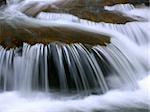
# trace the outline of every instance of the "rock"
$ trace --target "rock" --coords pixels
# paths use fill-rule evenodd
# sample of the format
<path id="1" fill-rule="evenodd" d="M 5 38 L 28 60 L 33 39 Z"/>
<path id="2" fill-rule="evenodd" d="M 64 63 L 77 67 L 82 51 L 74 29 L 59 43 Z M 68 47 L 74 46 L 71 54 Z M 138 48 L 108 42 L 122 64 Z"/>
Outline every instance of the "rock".
<path id="1" fill-rule="evenodd" d="M 76 0 L 71 0 L 71 2 L 68 2 L 68 1 L 64 3 L 64 0 L 62 0 L 62 2 L 61 3 L 57 2 L 55 2 L 52 4 L 43 3 L 39 2 L 40 3 L 35 2 L 31 3 L 30 2 L 21 6 L 19 6 L 19 10 L 29 16 L 35 17 L 41 12 L 46 12 L 69 13 L 79 17 L 80 18 L 89 20 L 97 22 L 101 22 L 114 23 L 122 24 L 128 22 L 135 21 L 135 20 L 128 17 L 123 17 L 125 16 L 116 13 L 105 11 L 103 6 L 108 5 L 110 5 L 118 3 L 127 3 L 128 0 L 121 0 L 115 1 L 115 2 L 111 0 L 105 1 L 100 1 L 96 2 L 96 0 L 82 0 L 74 1 Z M 62 3 L 63 5 L 60 4 Z"/>
<path id="2" fill-rule="evenodd" d="M 105 11 L 104 9 L 98 8 L 96 12 L 96 8 L 95 11 L 91 11 L 87 9 L 71 10 L 70 13 L 79 17 L 80 18 L 90 20 L 90 21 L 101 22 L 111 23 L 122 24 L 129 22 L 135 21 L 134 19 L 127 17 L 124 16 L 113 12 Z"/>
<path id="3" fill-rule="evenodd" d="M 5 3 L 6 5 L 6 0 L 0 0 L 0 6 L 4 5 Z"/>
<path id="4" fill-rule="evenodd" d="M 100 5 L 96 4 L 96 2 L 92 2 L 89 0 L 89 2 L 85 2 L 85 0 L 80 0 L 82 1 L 79 1 L 75 3 L 73 4 L 75 5 L 71 5 L 59 8 L 55 9 L 57 8 L 48 8 L 42 11 L 46 12 L 50 12 L 63 13 L 67 13 L 77 16 L 82 19 L 86 19 L 91 21 L 100 22 L 115 23 L 119 24 L 123 24 L 127 22 L 130 22 L 135 21 L 134 19 L 127 17 L 124 16 L 119 14 L 107 11 L 105 11 L 103 6 L 108 5 L 109 5 L 109 1 L 108 3 L 100 3 Z M 36 16 L 35 14 L 34 16 Z"/>
<path id="5" fill-rule="evenodd" d="M 107 5 L 112 5 L 110 6 L 117 4 L 124 4 L 129 3 L 135 5 L 142 4 L 149 5 L 149 0 L 88 0 L 88 4 L 93 4 L 97 6 L 103 7 Z M 85 0 L 81 0 L 83 1 Z"/>
<path id="6" fill-rule="evenodd" d="M 110 5 L 121 4 L 129 3 L 129 0 L 103 0 L 101 1 L 100 1 L 99 5 L 103 7 L 104 6 Z"/>
<path id="7" fill-rule="evenodd" d="M 26 42 L 32 44 L 39 43 L 48 44 L 51 42 L 59 41 L 60 42 L 69 44 L 74 43 L 81 43 L 85 44 L 94 45 L 100 44 L 101 45 L 105 45 L 108 43 L 110 43 L 110 37 L 102 34 L 87 30 L 84 28 L 80 28 L 72 26 L 70 27 L 66 27 L 65 25 L 61 27 L 57 26 L 59 27 L 39 27 L 36 28 L 31 26 L 30 27 L 22 26 L 17 28 L 19 29 L 15 29 L 8 25 L 8 27 L 5 23 L 2 30 L 1 28 L 0 39 L 0 44 L 7 48 L 19 46 L 24 42 Z M 25 30 L 26 29 L 28 30 Z"/>
<path id="8" fill-rule="evenodd" d="M 136 5 L 141 4 L 146 4 L 144 5 L 149 6 L 150 1 L 148 0 L 129 0 L 129 3 Z"/>
<path id="9" fill-rule="evenodd" d="M 22 6 L 20 10 L 24 13 L 29 16 L 36 17 L 41 11 L 46 12 L 69 13 L 79 17 L 79 18 L 86 19 L 91 21 L 112 23 L 123 24 L 127 22 L 131 22 L 135 20 L 128 17 L 124 17 L 124 16 L 117 13 L 109 12 L 110 11 L 105 11 L 103 7 L 107 5 L 112 5 L 120 3 L 130 3 L 137 4 L 144 3 L 148 5 L 150 3 L 146 0 L 99 0 L 101 1 L 93 0 L 73 0 L 70 2 L 66 2 L 63 5 L 58 2 L 50 5 L 46 4 L 44 5 L 32 4 L 24 9 Z M 45 27 L 35 28 L 29 27 L 29 29 L 32 33 L 32 34 L 29 32 L 23 29 L 23 27 L 16 30 L 8 26 L 4 31 L 0 33 L 0 43 L 4 46 L 10 47 L 15 46 L 21 45 L 23 41 L 24 42 L 27 42 L 33 44 L 40 42 L 46 44 L 50 43 L 48 42 L 59 41 L 64 42 L 69 44 L 77 42 L 77 43 L 81 42 L 82 43 L 94 45 L 96 44 L 105 45 L 110 42 L 110 38 L 108 38 L 108 36 L 100 34 L 96 35 L 95 34 L 84 31 L 67 29 L 59 29 L 61 32 Z M 0 4 L 5 4 L 6 2 L 7 1 L 1 0 Z M 37 5 L 39 6 L 38 10 L 35 10 Z"/>

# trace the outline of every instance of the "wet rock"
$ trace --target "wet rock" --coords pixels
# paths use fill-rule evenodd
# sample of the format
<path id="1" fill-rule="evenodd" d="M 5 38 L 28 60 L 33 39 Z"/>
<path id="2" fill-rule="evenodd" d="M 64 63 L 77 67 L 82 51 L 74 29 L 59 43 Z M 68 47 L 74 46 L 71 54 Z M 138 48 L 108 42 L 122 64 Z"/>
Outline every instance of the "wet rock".
<path id="1" fill-rule="evenodd" d="M 123 17 L 125 16 L 116 13 L 110 12 L 104 10 L 104 6 L 108 5 L 112 5 L 118 3 L 127 3 L 128 0 L 123 0 L 125 1 L 120 0 L 116 1 L 115 2 L 111 0 L 106 1 L 102 1 L 88 0 L 83 0 L 75 1 L 73 0 L 72 2 L 68 2 L 64 5 L 61 5 L 57 3 L 53 4 L 49 4 L 43 3 L 43 4 L 35 2 L 31 3 L 27 3 L 27 4 L 22 6 L 19 10 L 26 14 L 26 15 L 30 16 L 35 17 L 41 12 L 52 12 L 63 13 L 67 13 L 72 14 L 79 17 L 80 18 L 89 20 L 97 22 L 101 22 L 116 23 L 122 24 L 128 22 L 135 21 L 135 20 L 128 17 Z"/>
<path id="2" fill-rule="evenodd" d="M 62 30 L 61 28 L 61 33 L 55 30 L 43 27 L 41 28 L 34 28 L 30 27 L 29 29 L 31 32 L 24 30 L 24 28 L 15 29 L 6 27 L 5 31 L 4 31 L 0 33 L 0 42 L 3 46 L 7 46 L 8 48 L 14 46 L 18 46 L 22 44 L 22 42 L 27 42 L 31 44 L 34 44 L 38 42 L 46 44 L 51 43 L 49 42 L 59 41 L 70 44 L 71 43 L 79 43 L 79 42 L 92 45 L 98 44 L 103 45 L 105 45 L 110 42 L 110 39 L 104 37 L 108 37 L 104 35 L 93 36 L 92 32 L 89 36 L 89 33 L 87 32 L 82 33 L 78 31 L 67 30 Z M 28 8 L 24 10 L 20 10 L 27 15 L 35 17 L 41 12 L 41 11 L 46 12 L 67 13 L 72 14 L 79 17 L 79 18 L 86 19 L 91 21 L 112 23 L 123 24 L 127 22 L 131 22 L 135 20 L 128 17 L 124 17 L 124 16 L 117 13 L 109 12 L 110 11 L 105 11 L 103 7 L 107 5 L 114 5 L 120 3 L 129 3 L 138 4 L 145 3 L 146 5 L 150 5 L 149 4 L 148 0 L 99 0 L 101 1 L 93 0 L 81 0 L 77 1 L 69 2 L 69 4 L 62 5 L 58 4 L 52 4 L 58 7 L 54 7 L 51 5 L 46 5 L 40 8 L 34 12 L 30 9 L 34 9 L 33 5 L 30 6 L 33 8 Z M 0 0 L 0 4 L 5 4 L 6 2 L 7 1 L 1 0 Z"/>
<path id="3" fill-rule="evenodd" d="M 129 3 L 136 5 L 141 4 L 146 4 L 144 5 L 149 6 L 150 1 L 148 0 L 129 0 Z"/>
<path id="4" fill-rule="evenodd" d="M 7 27 L 5 23 L 2 29 L 1 28 L 0 39 L 0 44 L 6 47 L 11 48 L 9 47 L 14 47 L 22 45 L 23 42 L 26 42 L 32 44 L 39 43 L 48 44 L 51 42 L 59 41 L 60 42 L 69 44 L 74 43 L 80 43 L 94 45 L 100 44 L 101 45 L 105 45 L 108 43 L 110 43 L 110 39 L 108 36 L 97 33 L 91 32 L 85 30 L 73 28 L 68 28 L 64 26 L 65 27 L 58 27 L 52 28 L 42 27 L 38 28 L 28 27 L 28 30 L 24 30 L 26 29 L 25 26 L 20 27 L 22 28 L 15 29 L 8 25 Z"/>
<path id="5" fill-rule="evenodd" d="M 41 11 L 46 12 L 50 12 L 63 13 L 67 13 L 77 16 L 82 19 L 86 19 L 91 21 L 100 22 L 115 23 L 119 24 L 123 24 L 127 22 L 130 22 L 135 21 L 134 19 L 127 17 L 124 16 L 113 12 L 111 12 L 104 10 L 104 9 L 103 5 L 96 4 L 96 2 L 88 3 L 82 1 L 74 3 L 74 5 L 70 5 L 66 7 L 54 8 L 50 7 L 43 9 L 45 10 L 41 9 L 41 10 L 39 9 L 38 13 L 32 15 L 31 13 L 31 16 L 36 17 Z M 110 5 L 106 3 L 105 5 Z"/>
<path id="6" fill-rule="evenodd" d="M 5 3 L 6 5 L 6 0 L 0 0 L 0 6 L 4 5 Z"/>
<path id="7" fill-rule="evenodd" d="M 129 0 L 101 0 L 99 4 L 99 5 L 103 7 L 104 6 L 109 5 L 122 4 L 129 3 Z"/>
<path id="8" fill-rule="evenodd" d="M 149 0 L 96 0 L 98 1 L 92 0 L 88 0 L 89 2 L 89 4 L 94 4 L 94 2 L 96 2 L 96 6 L 101 6 L 102 7 L 108 5 L 122 4 L 131 3 L 129 4 L 137 5 L 142 4 L 149 5 Z"/>
<path id="9" fill-rule="evenodd" d="M 79 10 L 82 12 L 78 13 L 77 10 L 72 10 L 71 13 L 83 19 L 87 19 L 91 21 L 99 22 L 114 23 L 119 24 L 123 24 L 129 22 L 135 21 L 134 19 L 127 17 L 124 16 L 113 12 L 106 11 L 103 9 L 98 9 L 96 13 L 96 11 L 83 10 Z"/>

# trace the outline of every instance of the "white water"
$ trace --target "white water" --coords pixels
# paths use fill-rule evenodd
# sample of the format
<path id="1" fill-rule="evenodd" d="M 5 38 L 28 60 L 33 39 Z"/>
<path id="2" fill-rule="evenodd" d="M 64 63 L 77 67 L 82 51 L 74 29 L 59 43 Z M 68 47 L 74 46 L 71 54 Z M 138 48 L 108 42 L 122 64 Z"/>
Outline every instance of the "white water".
<path id="1" fill-rule="evenodd" d="M 122 4 L 118 4 L 120 5 L 109 6 L 105 6 L 105 9 L 110 11 L 114 11 L 122 13 L 127 16 L 128 16 L 137 20 L 144 21 L 149 21 L 150 19 L 150 14 L 148 12 L 150 9 L 149 7 L 143 7 L 143 6 L 135 8 L 133 5 L 129 4 L 124 4 L 126 5 Z"/>
<path id="2" fill-rule="evenodd" d="M 150 77 L 147 77 L 147 78 L 141 81 L 140 84 L 141 87 L 137 90 L 133 92 L 134 91 L 121 91 L 117 90 L 111 91 L 107 93 L 104 95 L 96 96 L 92 95 L 88 97 L 81 99 L 76 99 L 66 98 L 62 98 L 58 99 L 52 95 L 47 96 L 40 93 L 29 97 L 25 97 L 16 92 L 11 92 L 1 93 L 0 96 L 0 106 L 1 112 L 79 112 L 92 112 L 95 110 L 100 110 L 108 112 L 133 112 L 132 108 L 133 109 L 135 109 L 134 112 L 143 112 L 141 111 L 145 109 L 147 111 L 142 111 L 144 112 L 148 112 L 150 102 L 149 95 L 150 91 L 148 91 L 149 89 L 150 81 Z"/>
<path id="3" fill-rule="evenodd" d="M 103 95 L 96 96 L 92 95 L 81 99 L 67 98 L 51 95 L 46 95 L 41 93 L 37 93 L 32 95 L 28 97 L 21 95 L 17 92 L 9 92 L 1 93 L 0 96 L 0 108 L 1 112 L 50 112 L 76 112 L 80 111 L 85 112 L 92 112 L 95 110 L 102 110 L 108 112 L 132 112 L 133 110 L 131 109 L 135 109 L 134 111 L 137 112 L 141 112 L 142 108 L 143 109 L 147 110 L 142 112 L 148 112 L 150 103 L 150 98 L 149 94 L 150 94 L 149 88 L 150 84 L 150 77 L 146 77 L 146 78 L 139 82 L 140 87 L 138 90 L 132 91 L 121 91 L 117 90 L 111 91 Z"/>
<path id="4" fill-rule="evenodd" d="M 123 83 L 123 89 L 120 90 L 120 86 L 118 87 L 121 83 L 120 78 L 116 77 L 114 73 L 112 76 L 108 77 L 108 81 L 110 85 L 114 86 L 115 90 L 111 90 L 103 95 L 91 95 L 87 97 L 81 98 L 78 96 L 68 96 L 70 97 L 59 95 L 60 94 L 51 93 L 33 92 L 28 95 L 24 93 L 20 93 L 19 91 L 15 91 L 5 92 L 0 93 L 0 112 L 92 112 L 96 111 L 113 112 L 148 112 L 150 108 L 149 109 L 150 101 L 150 58 L 149 60 L 150 54 L 150 33 L 148 29 L 150 29 L 150 21 L 144 22 L 134 22 L 128 23 L 124 25 L 116 25 L 104 23 L 95 23 L 84 20 L 78 19 L 80 20 L 76 22 L 77 18 L 71 15 L 58 20 L 57 18 L 61 18 L 60 16 L 52 14 L 55 18 L 44 19 L 42 14 L 38 16 L 39 19 L 37 20 L 26 16 L 21 13 L 17 12 L 20 16 L 14 14 L 14 18 L 9 18 L 6 20 L 13 25 L 19 24 L 30 25 L 30 24 L 36 27 L 45 26 L 51 27 L 57 23 L 58 27 L 60 25 L 68 26 L 69 28 L 73 26 L 82 30 L 82 28 L 86 28 L 86 30 L 97 33 L 104 34 L 108 35 L 112 37 L 110 46 L 109 44 L 106 49 L 99 46 L 92 47 L 96 52 L 101 51 L 108 59 L 111 63 L 113 67 L 116 67 L 117 73 L 123 77 L 128 79 L 126 76 L 131 76 L 129 80 L 132 79 L 138 83 L 139 87 L 134 90 L 129 90 L 128 83 L 126 88 Z M 20 21 L 17 22 L 18 18 L 22 18 L 25 22 L 25 24 Z M 148 18 L 144 14 L 140 14 L 144 18 Z M 65 19 L 65 24 L 61 22 Z M 147 9 L 146 12 L 149 13 L 149 9 Z M 4 69 L 1 66 L 0 64 L 0 69 Z M 5 14 L 10 17 L 11 15 Z M 33 68 L 27 68 L 28 70 Z M 73 19 L 67 19 L 69 18 L 74 18 Z M 10 75 L 11 73 L 6 72 Z M 136 77 L 137 79 L 132 78 Z M 9 10 L 7 10 L 10 14 Z M 4 20 L 6 19 L 4 16 Z M 49 21 L 53 19 L 53 21 Z M 17 21 L 16 23 L 13 21 Z"/>

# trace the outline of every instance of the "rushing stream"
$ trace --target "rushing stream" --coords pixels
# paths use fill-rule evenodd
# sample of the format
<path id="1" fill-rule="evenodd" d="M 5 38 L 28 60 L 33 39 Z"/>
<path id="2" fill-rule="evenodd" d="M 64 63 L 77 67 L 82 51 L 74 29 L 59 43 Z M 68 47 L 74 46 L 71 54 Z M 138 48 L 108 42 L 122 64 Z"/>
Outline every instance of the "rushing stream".
<path id="1" fill-rule="evenodd" d="M 111 39 L 111 43 L 106 46 L 95 45 L 94 47 L 79 43 L 67 44 L 58 42 L 54 42 L 47 45 L 39 44 L 32 45 L 25 43 L 21 47 L 8 50 L 0 46 L 0 112 L 150 112 L 150 99 L 150 43 L 150 8 L 144 6 L 138 7 L 128 4 L 121 4 L 113 6 L 106 6 L 105 9 L 111 11 L 115 11 L 129 17 L 131 17 L 137 20 L 136 22 L 131 22 L 124 24 L 97 23 L 76 17 L 72 15 L 63 13 L 61 14 L 57 13 L 41 12 L 34 18 L 27 16 L 23 13 L 21 13 L 29 4 L 39 3 L 34 10 L 41 8 L 46 4 L 60 6 L 57 0 L 26 0 L 21 2 L 18 0 L 7 0 L 8 6 L 0 11 L 0 24 L 6 23 L 13 27 L 14 29 L 18 27 L 23 27 L 28 31 L 28 26 L 53 28 L 62 26 L 66 28 L 71 28 L 75 30 L 82 30 L 90 33 L 108 35 Z M 29 12 L 33 11 L 32 7 Z M 64 4 L 63 0 L 59 0 Z"/>

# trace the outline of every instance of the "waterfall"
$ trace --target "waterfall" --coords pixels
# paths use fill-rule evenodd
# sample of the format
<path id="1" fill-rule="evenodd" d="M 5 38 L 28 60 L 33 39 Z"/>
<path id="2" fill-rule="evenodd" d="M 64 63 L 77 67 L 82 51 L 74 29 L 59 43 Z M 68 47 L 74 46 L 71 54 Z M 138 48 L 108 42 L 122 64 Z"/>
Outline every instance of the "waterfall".
<path id="1" fill-rule="evenodd" d="M 136 80 L 140 77 L 144 77 L 139 75 L 145 73 L 149 67 L 141 66 L 141 63 L 146 64 L 141 61 L 137 55 L 137 51 L 131 51 L 137 48 L 139 51 L 139 46 L 137 42 L 128 38 L 127 36 L 133 37 L 130 35 L 126 35 L 128 36 L 122 35 L 119 30 L 116 34 L 112 34 L 112 32 L 108 35 L 112 35 L 111 44 L 107 45 L 107 47 L 95 46 L 91 48 L 91 47 L 81 44 L 75 44 L 69 45 L 61 43 L 54 43 L 47 45 L 37 44 L 32 46 L 25 43 L 22 48 L 13 49 L 9 50 L 2 48 L 0 53 L 1 57 L 1 69 L 3 69 L 0 78 L 4 84 L 1 88 L 5 90 L 9 89 L 14 90 L 17 88 L 26 91 L 38 90 L 43 89 L 44 91 L 48 91 L 48 89 L 54 88 L 59 89 L 62 91 L 68 91 L 71 89 L 78 91 L 84 90 L 88 93 L 92 89 L 97 89 L 95 91 L 102 93 L 104 93 L 113 88 L 113 82 L 118 84 L 114 84 L 114 86 L 123 87 L 119 85 L 128 84 L 134 88 L 136 87 Z M 148 43 L 147 38 L 150 39 L 144 35 L 149 32 L 144 32 L 146 33 L 141 33 L 141 35 L 146 43 Z M 98 24 L 104 29 L 107 24 L 101 23 L 103 24 Z M 125 28 L 127 29 L 128 27 L 122 25 L 122 27 L 117 29 Z M 142 32 L 141 26 L 139 25 L 141 27 L 136 27 Z M 137 36 L 132 32 L 133 36 L 135 35 L 136 38 L 141 38 Z M 114 82 L 110 77 L 117 79 Z M 9 83 L 14 86 L 10 89 Z M 131 25 L 131 29 L 134 25 L 135 27 L 135 22 Z M 11 73 L 11 78 L 6 76 Z M 9 57 L 11 58 L 5 58 L 5 56 Z M 134 48 L 129 48 L 128 46 L 132 47 Z"/>
<path id="2" fill-rule="evenodd" d="M 135 74 L 146 71 L 135 58 L 136 66 L 135 68 L 133 64 L 130 55 L 126 54 L 127 56 L 121 52 L 118 47 L 114 45 L 110 45 L 106 48 L 104 47 L 96 46 L 91 49 L 81 44 L 74 44 L 70 45 L 53 43 L 46 46 L 41 44 L 37 44 L 33 46 L 26 44 L 24 44 L 22 48 L 19 48 L 15 50 L 11 50 L 7 51 L 2 47 L 0 52 L 1 58 L 1 76 L 0 78 L 2 82 L 2 90 L 13 90 L 17 89 L 32 92 L 32 90 L 38 90 L 43 89 L 43 91 L 48 91 L 48 89 L 54 88 L 59 89 L 63 91 L 68 91 L 74 89 L 78 91 L 84 90 L 88 93 L 92 89 L 96 89 L 96 91 L 100 91 L 100 93 L 104 93 L 112 88 L 108 86 L 113 86 L 113 84 L 108 85 L 111 83 L 111 79 L 107 81 L 108 78 L 112 76 L 119 80 L 123 80 L 120 84 L 117 82 L 116 86 L 122 85 L 131 84 L 131 86 L 136 87 L 134 83 L 137 77 Z M 113 54 L 117 52 L 117 55 Z M 12 87 L 11 89 L 10 84 Z M 123 61 L 124 58 L 124 63 Z"/>
<path id="3" fill-rule="evenodd" d="M 47 1 L 41 0 L 36 0 L 32 1 L 28 0 L 23 1 L 15 0 L 7 0 L 8 6 L 0 11 L 0 35 L 3 30 L 2 24 L 7 24 L 17 32 L 17 29 L 22 27 L 31 34 L 35 34 L 29 28 L 48 28 L 63 31 L 62 29 L 69 30 L 76 33 L 84 32 L 91 36 L 101 39 L 100 35 L 105 35 L 107 39 L 110 38 L 110 43 L 106 43 L 105 46 L 97 45 L 90 45 L 83 43 L 73 43 L 69 44 L 62 42 L 52 42 L 46 45 L 39 43 L 32 45 L 25 43 L 19 47 L 7 49 L 0 45 L 0 112 L 93 112 L 97 111 L 114 112 L 145 112 L 149 111 L 150 100 L 149 97 L 150 90 L 149 86 L 150 76 L 150 36 L 149 7 L 142 7 L 138 8 L 129 4 L 120 4 L 113 6 L 106 6 L 105 9 L 111 11 L 116 11 L 129 17 L 134 18 L 138 21 L 131 22 L 124 24 L 113 24 L 101 22 L 94 22 L 80 18 L 70 14 L 62 13 L 41 12 L 33 17 L 24 14 L 24 8 L 30 4 L 40 3 L 36 8 L 39 9 L 47 3 L 50 5 L 56 5 L 59 9 L 60 3 L 56 0 L 51 0 Z M 142 11 L 146 12 L 141 13 Z"/>

